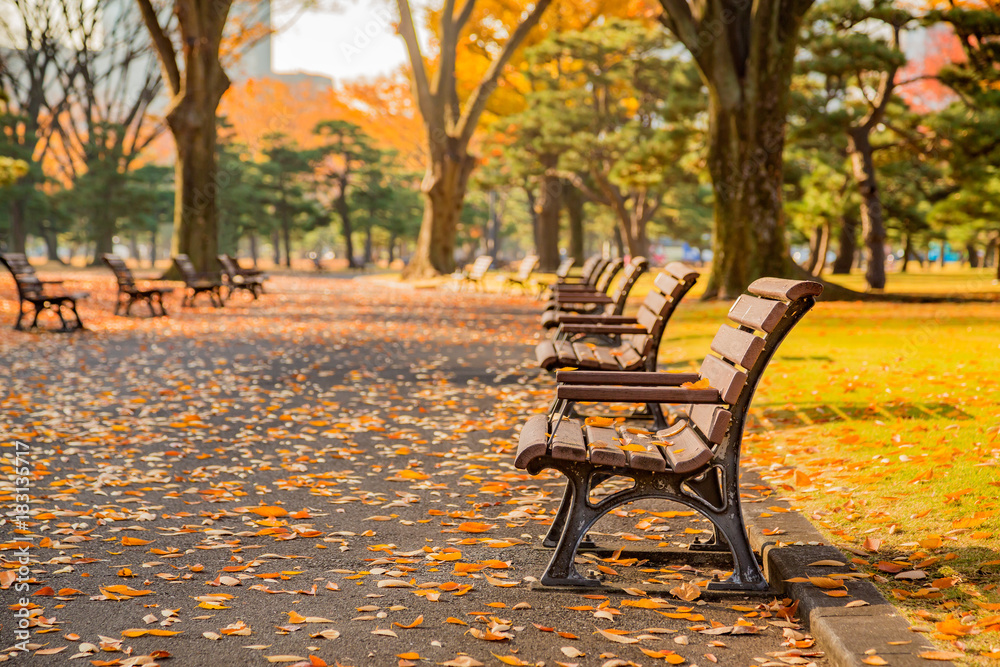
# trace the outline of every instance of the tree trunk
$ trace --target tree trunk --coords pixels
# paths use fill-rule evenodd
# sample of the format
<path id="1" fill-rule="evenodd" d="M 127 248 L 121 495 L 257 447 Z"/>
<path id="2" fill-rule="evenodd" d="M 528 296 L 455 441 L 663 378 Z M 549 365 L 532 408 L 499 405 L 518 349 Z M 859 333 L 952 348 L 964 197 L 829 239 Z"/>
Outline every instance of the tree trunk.
<path id="1" fill-rule="evenodd" d="M 281 263 L 281 252 L 280 233 L 278 229 L 274 229 L 272 232 L 271 238 L 273 249 L 272 255 L 273 263 L 277 268 Z"/>
<path id="2" fill-rule="evenodd" d="M 616 226 L 613 234 L 617 255 L 624 258 L 626 246 L 623 237 L 623 233 L 620 226 Z"/>
<path id="3" fill-rule="evenodd" d="M 491 189 L 489 195 L 489 216 L 487 234 L 487 242 L 488 254 L 496 261 L 498 257 L 500 249 L 500 240 L 502 221 L 501 206 L 500 206 L 498 193 L 495 189 Z"/>
<path id="4" fill-rule="evenodd" d="M 286 211 L 282 217 L 281 228 L 284 247 L 284 263 L 287 268 L 291 268 L 291 226 L 287 211 Z"/>
<path id="5" fill-rule="evenodd" d="M 129 247 L 132 260 L 136 262 L 137 266 L 140 259 L 140 255 L 138 243 L 138 232 L 132 232 L 129 236 Z"/>
<path id="6" fill-rule="evenodd" d="M 569 233 L 569 255 L 574 258 L 577 265 L 582 265 L 585 260 L 584 227 L 583 223 L 584 211 L 584 199 L 582 194 L 578 189 L 567 182 L 564 182 L 563 203 L 567 210 Z"/>
<path id="7" fill-rule="evenodd" d="M 852 211 L 843 215 L 840 228 L 838 254 L 832 266 L 832 273 L 836 275 L 844 275 L 849 274 L 853 265 L 857 249 L 857 235 L 858 221 Z"/>
<path id="8" fill-rule="evenodd" d="M 397 235 L 394 231 L 390 235 L 388 246 L 388 262 L 390 266 L 395 260 L 395 255 L 397 240 Z"/>
<path id="9" fill-rule="evenodd" d="M 784 135 L 788 85 L 786 76 L 783 83 L 777 81 L 759 88 L 759 97 L 753 99 L 749 86 L 743 92 L 741 104 L 725 103 L 722 97 L 732 98 L 737 91 L 712 92 L 709 105 L 710 131 L 708 164 L 715 195 L 713 244 L 714 257 L 705 297 L 731 298 L 742 293 L 753 280 L 763 276 L 788 276 L 791 271 L 782 205 Z"/>
<path id="10" fill-rule="evenodd" d="M 966 242 L 966 247 L 970 268 L 979 268 L 980 265 L 977 246 L 974 239 Z"/>
<path id="11" fill-rule="evenodd" d="M 354 257 L 353 238 L 352 240 L 353 231 L 346 194 L 346 183 L 341 181 L 338 195 L 335 201 L 335 207 L 341 220 L 341 230 L 345 246 L 345 252 L 347 256 L 349 268 L 356 268 L 356 263 Z"/>
<path id="12" fill-rule="evenodd" d="M 913 252 L 912 245 L 912 233 L 906 233 L 904 243 L 903 259 L 900 272 L 905 273 L 907 272 L 910 259 Z"/>
<path id="13" fill-rule="evenodd" d="M 996 266 L 996 257 L 998 242 L 998 237 L 995 236 L 990 238 L 987 244 L 984 255 L 983 266 L 988 268 Z"/>
<path id="14" fill-rule="evenodd" d="M 554 271 L 558 266 L 560 261 L 559 250 L 559 234 L 562 193 L 562 179 L 546 174 L 542 178 L 537 208 L 538 214 L 537 219 L 536 252 L 539 258 L 539 269 L 548 272 Z M 555 166 L 556 156 L 542 156 L 542 163 L 547 169 Z"/>
<path id="15" fill-rule="evenodd" d="M 425 196 L 425 209 L 415 251 L 404 272 L 405 278 L 418 278 L 450 273 L 455 269 L 455 245 L 458 225 L 464 202 L 469 176 L 476 163 L 460 139 L 445 137 L 443 141 L 432 137 L 429 144 L 428 166 L 422 184 L 422 190 Z"/>
<path id="16" fill-rule="evenodd" d="M 947 245 L 945 240 L 941 239 L 941 250 L 939 260 L 939 264 L 941 268 L 944 268 L 946 264 L 946 249 Z"/>
<path id="17" fill-rule="evenodd" d="M 862 234 L 867 251 L 867 259 L 866 280 L 870 289 L 884 289 L 886 280 L 885 271 L 885 248 L 886 234 L 883 209 L 878 190 L 872 148 L 867 127 L 852 128 L 848 131 L 849 143 L 848 149 L 851 156 L 853 174 L 861 196 L 861 211 Z"/>
<path id="18" fill-rule="evenodd" d="M 154 267 L 157 259 L 158 249 L 158 229 L 154 228 L 150 234 L 149 267 Z"/>
<path id="19" fill-rule="evenodd" d="M 810 244 L 810 256 L 805 269 L 813 276 L 820 276 L 825 267 L 830 234 L 830 224 L 828 221 L 815 227 L 812 236 Z"/>
<path id="20" fill-rule="evenodd" d="M 372 263 L 373 259 L 373 227 L 370 223 L 365 230 L 365 238 L 363 256 L 363 265 L 368 265 Z"/>
<path id="21" fill-rule="evenodd" d="M 257 236 L 255 232 L 251 231 L 249 234 L 249 248 L 251 256 L 252 261 L 252 265 L 255 269 L 257 267 L 258 259 L 258 251 Z"/>
<path id="22" fill-rule="evenodd" d="M 66 264 L 58 254 L 58 242 L 57 237 L 54 231 L 48 222 L 43 222 L 41 226 L 42 237 L 45 244 L 46 250 L 47 260 L 51 262 L 55 262 L 61 265 Z"/>
<path id="23" fill-rule="evenodd" d="M 10 215 L 9 244 L 9 251 L 16 253 L 26 253 L 26 248 L 27 233 L 26 224 L 26 197 L 17 197 L 11 203 Z"/>

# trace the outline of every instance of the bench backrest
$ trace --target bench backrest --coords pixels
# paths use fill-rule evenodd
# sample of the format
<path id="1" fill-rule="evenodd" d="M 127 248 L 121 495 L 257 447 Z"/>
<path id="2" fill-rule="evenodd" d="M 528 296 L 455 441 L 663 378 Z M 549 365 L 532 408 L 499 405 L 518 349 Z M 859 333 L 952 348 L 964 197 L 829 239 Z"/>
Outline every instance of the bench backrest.
<path id="1" fill-rule="evenodd" d="M 120 288 L 133 288 L 135 284 L 134 278 L 130 270 L 119 256 L 110 253 L 102 255 L 102 259 L 113 272 Z"/>
<path id="2" fill-rule="evenodd" d="M 561 280 L 567 277 L 575 262 L 575 258 L 571 257 L 567 257 L 561 261 L 555 273 L 557 280 Z"/>
<path id="3" fill-rule="evenodd" d="M 628 296 L 634 286 L 643 273 L 648 270 L 649 262 L 645 257 L 637 256 L 632 258 L 618 282 L 616 287 L 610 296 L 614 301 L 606 306 L 603 314 L 611 316 L 621 315 L 624 310 Z"/>
<path id="4" fill-rule="evenodd" d="M 671 262 L 655 277 L 653 286 L 639 307 L 636 318 L 641 326 L 646 329 L 646 333 L 628 334 L 622 336 L 622 343 L 630 345 L 644 360 L 647 370 L 654 370 L 656 365 L 656 357 L 665 327 L 677 306 L 694 285 L 700 274 L 693 269 L 679 262 Z"/>
<path id="5" fill-rule="evenodd" d="M 602 261 L 603 257 L 598 253 L 587 258 L 581 266 L 581 282 L 585 283 L 589 283 L 592 275 L 598 263 Z"/>
<path id="6" fill-rule="evenodd" d="M 42 294 L 43 286 L 35 272 L 34 268 L 23 253 L 1 253 L 0 260 L 9 271 L 15 280 L 20 298 L 33 297 Z"/>
<path id="7" fill-rule="evenodd" d="M 179 270 L 184 281 L 188 283 L 198 282 L 198 273 L 187 254 L 179 254 L 174 257 L 174 261 Z"/>
<path id="8" fill-rule="evenodd" d="M 223 274 L 231 278 L 241 275 L 238 265 L 234 259 L 229 254 L 219 254 L 217 259 L 221 266 Z"/>
<path id="9" fill-rule="evenodd" d="M 746 415 L 757 386 L 766 367 L 788 333 L 814 305 L 824 286 L 818 282 L 763 278 L 749 285 L 747 294 L 741 295 L 729 310 L 728 317 L 735 326 L 723 324 L 710 345 L 713 354 L 707 356 L 700 369 L 701 378 L 709 380 L 711 387 L 718 390 L 722 399 L 729 407 L 714 405 L 693 405 L 688 409 L 690 420 L 707 439 L 716 444 L 726 442 L 729 447 L 738 447 Z M 733 428 L 725 438 L 731 424 Z"/>
<path id="10" fill-rule="evenodd" d="M 585 272 L 581 274 L 581 284 L 592 289 L 597 289 L 597 283 L 603 273 L 611 260 L 598 255 L 597 260 L 591 268 L 590 272 Z"/>
<path id="11" fill-rule="evenodd" d="M 608 263 L 604 270 L 600 275 L 595 285 L 595 290 L 603 293 L 607 292 L 614 280 L 622 270 L 625 263 L 623 258 L 615 258 Z"/>
<path id="12" fill-rule="evenodd" d="M 469 272 L 468 277 L 474 280 L 479 280 L 483 278 L 492 264 L 493 258 L 488 255 L 483 255 L 476 258 Z"/>
<path id="13" fill-rule="evenodd" d="M 523 282 L 528 279 L 539 263 L 539 257 L 536 255 L 528 255 L 520 261 L 518 271 L 516 275 L 516 279 Z"/>

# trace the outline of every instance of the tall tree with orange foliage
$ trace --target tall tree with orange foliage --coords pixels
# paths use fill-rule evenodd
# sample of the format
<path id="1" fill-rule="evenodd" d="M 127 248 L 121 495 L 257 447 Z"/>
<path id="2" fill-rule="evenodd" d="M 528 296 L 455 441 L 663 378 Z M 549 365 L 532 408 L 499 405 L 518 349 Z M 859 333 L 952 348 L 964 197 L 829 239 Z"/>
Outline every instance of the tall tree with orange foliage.
<path id="1" fill-rule="evenodd" d="M 220 99 L 231 84 L 220 57 L 225 27 L 234 0 L 171 0 L 171 16 L 161 17 L 151 0 L 136 0 L 158 55 L 171 98 L 166 113 L 166 120 L 175 140 L 177 155 L 175 171 L 176 177 L 175 214 L 172 254 L 186 253 L 201 272 L 214 272 L 218 243 L 218 215 L 216 203 L 217 147 L 216 114 Z"/>
<path id="2" fill-rule="evenodd" d="M 406 277 L 418 277 L 450 272 L 454 269 L 454 254 L 458 223 L 470 175 L 475 165 L 475 159 L 470 153 L 469 146 L 480 119 L 505 67 L 552 0 L 538 0 L 516 26 L 511 26 L 510 35 L 462 106 L 457 86 L 456 53 L 461 35 L 476 7 L 476 0 L 466 0 L 458 10 L 456 0 L 446 0 L 440 17 L 439 46 L 436 72 L 432 81 L 416 34 L 410 3 L 406 0 L 397 0 L 400 17 L 398 30 L 406 45 L 412 71 L 412 88 L 424 125 L 427 147 L 426 170 L 422 186 L 425 197 L 425 211 L 416 250 L 405 272 Z"/>

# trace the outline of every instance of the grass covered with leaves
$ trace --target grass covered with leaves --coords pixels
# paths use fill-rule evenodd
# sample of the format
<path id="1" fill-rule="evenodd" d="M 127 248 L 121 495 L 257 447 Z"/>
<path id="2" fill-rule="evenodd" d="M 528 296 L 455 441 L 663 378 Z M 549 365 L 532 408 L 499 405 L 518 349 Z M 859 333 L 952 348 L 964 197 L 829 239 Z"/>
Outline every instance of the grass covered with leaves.
<path id="1" fill-rule="evenodd" d="M 872 576 L 886 595 L 922 630 L 953 649 L 1000 659 L 1000 404 L 1000 305 L 986 304 L 819 303 L 788 338 L 759 389 L 754 408 L 755 424 L 746 441 L 746 462 L 763 467 L 764 476 L 820 527 L 835 545 L 855 554 L 855 563 Z M 661 347 L 660 363 L 679 369 L 699 363 L 728 306 L 722 303 L 681 306 Z"/>

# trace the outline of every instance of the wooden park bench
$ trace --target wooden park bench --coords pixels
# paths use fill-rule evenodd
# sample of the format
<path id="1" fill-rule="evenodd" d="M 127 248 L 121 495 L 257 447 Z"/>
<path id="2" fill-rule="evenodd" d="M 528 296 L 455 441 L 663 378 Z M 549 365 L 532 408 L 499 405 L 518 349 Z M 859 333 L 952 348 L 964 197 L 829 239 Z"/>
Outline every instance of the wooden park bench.
<path id="1" fill-rule="evenodd" d="M 595 254 L 586 259 L 581 267 L 579 276 L 570 276 L 568 269 L 565 275 L 559 276 L 554 284 L 550 285 L 550 289 L 556 290 L 568 285 L 587 284 L 593 284 L 609 261 L 600 254 Z"/>
<path id="2" fill-rule="evenodd" d="M 196 298 L 200 293 L 208 294 L 214 307 L 223 307 L 221 291 L 223 284 L 216 275 L 206 274 L 200 274 L 196 269 L 187 254 L 180 254 L 174 257 L 174 261 L 180 273 L 185 284 L 185 292 L 182 302 L 182 306 L 187 307 L 193 306 Z"/>
<path id="3" fill-rule="evenodd" d="M 485 291 L 485 277 L 493 262 L 493 258 L 488 255 L 482 255 L 477 257 L 471 267 L 453 275 L 458 282 L 458 289 L 461 289 L 467 285 L 475 286 L 478 291 Z"/>
<path id="4" fill-rule="evenodd" d="M 537 267 L 539 262 L 539 257 L 536 255 L 527 255 L 519 262 L 517 271 L 512 275 L 507 275 L 504 280 L 502 291 L 512 291 L 515 287 L 519 288 L 522 295 L 529 289 L 531 276 Z"/>
<path id="5" fill-rule="evenodd" d="M 698 373 L 600 373 L 581 371 L 559 373 L 556 400 L 549 414 L 531 417 L 522 429 L 514 465 L 535 475 L 550 467 L 568 478 L 563 500 L 543 544 L 556 549 L 540 582 L 553 586 L 598 586 L 599 580 L 581 576 L 573 564 L 582 538 L 600 517 L 626 503 L 654 497 L 674 501 L 699 512 L 714 523 L 716 542 L 697 546 L 731 551 L 736 566 L 726 581 L 710 582 L 709 589 L 762 590 L 769 588 L 749 544 L 742 517 L 739 481 L 740 447 L 750 404 L 763 372 L 787 334 L 813 306 L 822 289 L 821 283 L 766 278 L 755 281 L 730 309 L 729 318 L 735 326 L 722 324 Z M 654 433 L 621 425 L 611 418 L 591 417 L 582 422 L 573 418 L 575 402 L 640 403 L 680 406 L 683 416 L 666 429 Z M 590 495 L 593 488 L 614 476 L 631 479 L 634 485 L 593 502 Z"/>
<path id="6" fill-rule="evenodd" d="M 566 293 L 606 293 L 608 288 L 625 264 L 622 258 L 611 259 L 600 257 L 589 272 L 584 272 L 578 282 L 558 283 L 552 287 L 552 295 L 546 304 L 546 309 L 554 308 L 556 295 Z"/>
<path id="7" fill-rule="evenodd" d="M 255 269 L 244 269 L 235 258 L 227 254 L 219 254 L 217 259 L 221 267 L 221 273 L 226 291 L 226 299 L 230 298 L 235 290 L 239 289 L 249 292 L 255 301 L 260 295 L 264 293 L 263 284 L 267 277 L 262 271 Z"/>
<path id="8" fill-rule="evenodd" d="M 56 331 L 67 332 L 84 328 L 76 307 L 76 302 L 89 296 L 88 292 L 79 291 L 67 292 L 56 286 L 62 286 L 63 280 L 40 280 L 24 254 L 20 253 L 2 253 L 0 257 L 0 261 L 7 267 L 15 281 L 19 296 L 18 316 L 14 326 L 14 330 L 23 330 L 22 321 L 27 314 L 25 305 L 30 306 L 33 311 L 33 319 L 27 329 L 37 328 L 39 317 L 43 311 L 50 311 L 60 318 L 61 327 Z M 72 316 L 72 320 L 68 322 L 63 311 L 68 311 Z"/>
<path id="9" fill-rule="evenodd" d="M 117 282 L 118 292 L 116 298 L 114 314 L 118 316 L 123 307 L 125 316 L 130 315 L 130 309 L 135 302 L 146 302 L 152 316 L 167 316 L 163 300 L 163 296 L 174 291 L 172 287 L 157 287 L 145 286 L 141 288 L 136 284 L 132 273 L 123 260 L 115 254 L 103 254 L 102 259 L 114 273 Z"/>
<path id="10" fill-rule="evenodd" d="M 648 268 L 649 264 L 646 258 L 637 256 L 632 258 L 618 282 L 614 291 L 609 295 L 602 292 L 587 292 L 573 291 L 560 293 L 554 297 L 555 308 L 544 310 L 542 317 L 542 326 L 546 329 L 554 329 L 564 322 L 582 324 L 588 323 L 595 324 L 603 322 L 601 318 L 622 315 L 628 296 L 640 277 Z M 582 320 L 573 320 L 573 314 L 585 316 Z"/>
<path id="11" fill-rule="evenodd" d="M 671 263 L 655 277 L 653 286 L 640 306 L 635 317 L 621 316 L 579 316 L 560 323 L 554 337 L 537 344 L 535 352 L 539 366 L 544 369 L 571 368 L 610 371 L 655 371 L 659 347 L 667 324 L 677 306 L 695 283 L 699 274 L 685 265 L 678 263 Z M 592 343 L 585 339 L 597 337 L 600 342 Z"/>

